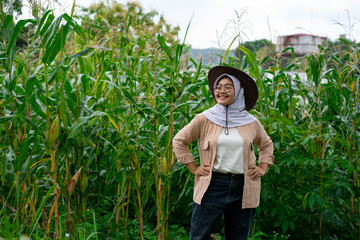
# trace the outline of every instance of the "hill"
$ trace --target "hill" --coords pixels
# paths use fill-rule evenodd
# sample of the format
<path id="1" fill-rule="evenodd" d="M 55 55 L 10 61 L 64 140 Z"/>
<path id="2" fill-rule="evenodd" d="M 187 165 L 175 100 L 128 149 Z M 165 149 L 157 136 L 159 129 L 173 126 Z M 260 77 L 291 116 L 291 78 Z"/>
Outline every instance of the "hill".
<path id="1" fill-rule="evenodd" d="M 208 48 L 204 49 L 190 49 L 190 55 L 194 60 L 199 61 L 202 57 L 203 61 L 203 64 L 206 65 L 216 65 L 220 63 L 220 56 L 224 55 L 226 50 L 222 49 Z M 235 55 L 234 52 L 230 51 L 229 56 L 233 56 Z"/>

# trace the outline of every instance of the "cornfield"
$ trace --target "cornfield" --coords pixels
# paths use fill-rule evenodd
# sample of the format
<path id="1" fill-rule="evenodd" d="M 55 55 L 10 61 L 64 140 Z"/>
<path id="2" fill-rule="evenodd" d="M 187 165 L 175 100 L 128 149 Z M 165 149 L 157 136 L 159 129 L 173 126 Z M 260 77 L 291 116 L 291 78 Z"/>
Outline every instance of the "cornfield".
<path id="1" fill-rule="evenodd" d="M 137 4 L 118 5 L 122 10 L 121 27 L 112 25 L 101 15 L 94 18 L 64 14 L 57 16 L 50 10 L 33 9 L 33 18 L 16 21 L 13 15 L 1 12 L 0 61 L 0 239 L 16 239 L 27 236 L 32 239 L 187 239 L 191 212 L 193 176 L 184 166 L 177 164 L 172 149 L 172 137 L 196 115 L 215 104 L 207 88 L 206 73 L 211 67 L 189 57 L 184 41 L 174 39 L 176 29 L 165 23 L 150 25 L 155 13 L 144 13 Z M 225 54 L 219 63 L 237 67 L 247 72 L 256 80 L 259 90 L 259 99 L 252 113 L 261 121 L 274 143 L 275 151 L 275 164 L 263 178 L 261 201 L 251 233 L 251 239 L 360 239 L 360 183 L 359 178 L 360 140 L 359 107 L 360 51 L 357 42 L 342 38 L 338 44 L 319 46 L 318 52 L 299 58 L 279 56 L 262 57 L 241 46 L 237 49 L 246 55 L 241 59 Z M 189 146 L 196 158 L 197 144 Z M 23 38 L 26 44 L 19 47 L 18 40 Z"/>

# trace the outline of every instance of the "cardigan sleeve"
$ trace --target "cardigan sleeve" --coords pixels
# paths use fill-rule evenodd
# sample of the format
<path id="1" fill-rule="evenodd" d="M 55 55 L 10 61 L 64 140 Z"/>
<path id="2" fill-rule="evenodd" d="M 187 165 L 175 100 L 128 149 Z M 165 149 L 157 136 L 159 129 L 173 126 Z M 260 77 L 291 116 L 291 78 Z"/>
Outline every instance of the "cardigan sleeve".
<path id="1" fill-rule="evenodd" d="M 274 160 L 273 151 L 274 149 L 272 140 L 270 138 L 259 121 L 258 121 L 256 135 L 254 142 L 258 147 L 259 151 L 259 163 L 266 163 L 270 166 L 273 164 Z"/>
<path id="2" fill-rule="evenodd" d="M 173 149 L 178 162 L 183 164 L 187 164 L 195 161 L 189 149 L 188 145 L 196 139 L 199 138 L 201 127 L 201 123 L 200 118 L 202 118 L 198 116 L 194 116 L 196 117 L 187 125 L 178 132 L 173 139 Z"/>

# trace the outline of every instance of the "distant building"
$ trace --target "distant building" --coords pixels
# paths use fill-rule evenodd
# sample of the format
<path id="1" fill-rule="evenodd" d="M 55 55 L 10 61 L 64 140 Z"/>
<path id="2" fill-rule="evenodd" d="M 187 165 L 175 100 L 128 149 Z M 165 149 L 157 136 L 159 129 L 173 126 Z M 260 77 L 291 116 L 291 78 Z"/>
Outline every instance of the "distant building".
<path id="1" fill-rule="evenodd" d="M 327 39 L 328 38 L 319 36 L 307 34 L 296 34 L 292 35 L 278 36 L 276 47 L 276 52 L 277 54 L 281 52 L 285 49 L 289 47 L 293 47 L 295 56 L 299 57 L 313 52 L 317 52 L 318 50 L 318 45 L 320 45 L 324 43 L 326 44 L 327 43 Z M 284 53 L 286 55 L 291 55 L 291 51 L 289 50 Z"/>

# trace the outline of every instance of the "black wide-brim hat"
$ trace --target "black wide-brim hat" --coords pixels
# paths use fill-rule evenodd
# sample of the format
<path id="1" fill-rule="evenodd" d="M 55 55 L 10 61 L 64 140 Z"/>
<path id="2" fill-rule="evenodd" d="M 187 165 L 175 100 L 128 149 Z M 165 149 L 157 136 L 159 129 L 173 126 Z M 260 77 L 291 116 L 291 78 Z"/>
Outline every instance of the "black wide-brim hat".
<path id="1" fill-rule="evenodd" d="M 209 85 L 212 95 L 216 102 L 214 84 L 218 77 L 224 74 L 228 74 L 233 76 L 237 78 L 240 82 L 241 83 L 241 87 L 244 88 L 245 102 L 245 109 L 248 111 L 253 108 L 258 98 L 258 89 L 256 84 L 254 80 L 249 75 L 242 71 L 238 69 L 232 67 L 226 66 L 216 66 L 212 68 L 211 68 L 208 73 L 208 81 Z"/>

